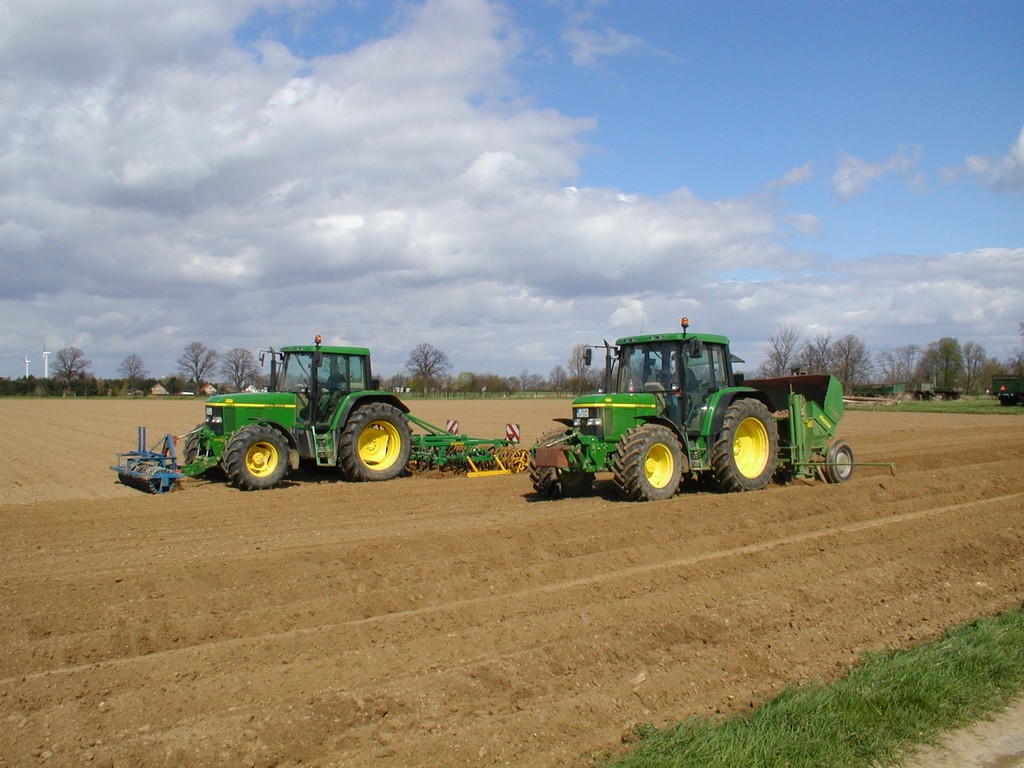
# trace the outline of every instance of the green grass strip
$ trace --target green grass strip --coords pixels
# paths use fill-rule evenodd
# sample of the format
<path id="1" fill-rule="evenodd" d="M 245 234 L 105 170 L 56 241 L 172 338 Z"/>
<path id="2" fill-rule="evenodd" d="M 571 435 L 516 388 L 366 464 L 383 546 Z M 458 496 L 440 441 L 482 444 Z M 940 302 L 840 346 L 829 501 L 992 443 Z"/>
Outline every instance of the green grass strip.
<path id="1" fill-rule="evenodd" d="M 1002 406 L 995 397 L 979 397 L 975 398 L 965 398 L 954 401 L 903 401 L 889 405 L 866 402 L 845 405 L 847 411 L 864 411 L 908 413 L 935 413 L 1014 416 L 1024 415 L 1024 406 Z"/>
<path id="2" fill-rule="evenodd" d="M 860 768 L 893 763 L 916 746 L 937 741 L 942 732 L 979 720 L 1002 708 L 1024 688 L 1024 607 L 992 619 L 977 621 L 952 631 L 939 641 L 912 649 L 865 653 L 846 677 L 830 684 L 814 684 L 788 689 L 750 713 L 717 719 L 694 717 L 666 730 L 642 729 L 642 741 L 626 756 L 611 764 L 619 768 L 734 768 L 744 766 L 799 768 L 803 767 Z"/>

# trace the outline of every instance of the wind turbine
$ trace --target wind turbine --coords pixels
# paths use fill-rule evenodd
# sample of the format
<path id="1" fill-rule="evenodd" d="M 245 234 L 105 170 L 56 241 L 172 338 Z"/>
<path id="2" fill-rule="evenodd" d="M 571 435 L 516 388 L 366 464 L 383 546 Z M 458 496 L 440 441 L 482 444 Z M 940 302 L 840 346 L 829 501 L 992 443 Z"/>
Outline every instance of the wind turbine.
<path id="1" fill-rule="evenodd" d="M 44 371 L 44 378 L 48 380 L 48 357 L 51 353 L 45 349 L 44 345 L 42 355 L 43 353 Z"/>
<path id="2" fill-rule="evenodd" d="M 25 364 L 25 378 L 28 379 L 29 377 L 29 366 L 30 360 L 26 357 L 23 361 Z"/>

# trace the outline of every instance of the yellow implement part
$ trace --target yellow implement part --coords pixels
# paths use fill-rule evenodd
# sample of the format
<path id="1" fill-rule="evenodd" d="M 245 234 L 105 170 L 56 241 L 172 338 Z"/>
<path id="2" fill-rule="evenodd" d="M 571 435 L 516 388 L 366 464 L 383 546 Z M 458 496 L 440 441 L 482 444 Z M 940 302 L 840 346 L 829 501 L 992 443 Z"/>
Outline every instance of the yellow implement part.
<path id="1" fill-rule="evenodd" d="M 472 470 L 467 473 L 467 477 L 479 477 L 501 475 L 507 475 L 512 474 L 511 470 L 506 468 L 499 457 L 495 454 L 494 461 L 500 469 L 490 470 L 479 470 L 474 462 L 467 455 L 467 461 Z"/>

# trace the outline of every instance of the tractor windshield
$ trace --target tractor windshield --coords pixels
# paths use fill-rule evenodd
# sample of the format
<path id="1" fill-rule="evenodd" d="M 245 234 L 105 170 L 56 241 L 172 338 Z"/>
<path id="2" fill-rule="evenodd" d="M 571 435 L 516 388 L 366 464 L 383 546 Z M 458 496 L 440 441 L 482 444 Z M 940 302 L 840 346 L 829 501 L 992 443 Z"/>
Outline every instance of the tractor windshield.
<path id="1" fill-rule="evenodd" d="M 677 344 L 670 342 L 629 346 L 624 346 L 620 349 L 617 382 L 617 392 L 670 392 L 679 385 L 678 353 Z"/>
<path id="2" fill-rule="evenodd" d="M 309 352 L 290 352 L 285 355 L 281 370 L 278 375 L 278 382 L 277 391 L 300 392 L 309 392 L 311 381 L 312 360 L 313 354 Z"/>

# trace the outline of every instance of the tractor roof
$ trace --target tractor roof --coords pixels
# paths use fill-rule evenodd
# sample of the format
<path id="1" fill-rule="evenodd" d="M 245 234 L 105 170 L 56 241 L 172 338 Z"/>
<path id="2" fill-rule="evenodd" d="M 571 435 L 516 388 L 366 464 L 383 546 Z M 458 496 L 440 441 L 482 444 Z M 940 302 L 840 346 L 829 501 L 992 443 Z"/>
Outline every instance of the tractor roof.
<path id="1" fill-rule="evenodd" d="M 358 347 L 332 346 L 300 345 L 291 345 L 280 348 L 282 353 L 311 353 L 318 350 L 326 354 L 343 354 L 370 357 L 370 350 L 366 348 Z"/>
<path id="2" fill-rule="evenodd" d="M 688 333 L 674 332 L 668 333 L 640 335 L 621 338 L 616 341 L 617 346 L 660 342 L 667 341 L 686 341 L 696 338 L 705 343 L 728 345 L 728 337 L 719 335 L 699 333 Z"/>

